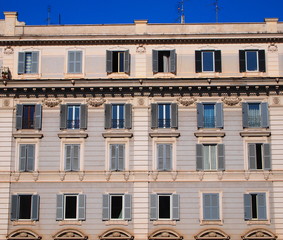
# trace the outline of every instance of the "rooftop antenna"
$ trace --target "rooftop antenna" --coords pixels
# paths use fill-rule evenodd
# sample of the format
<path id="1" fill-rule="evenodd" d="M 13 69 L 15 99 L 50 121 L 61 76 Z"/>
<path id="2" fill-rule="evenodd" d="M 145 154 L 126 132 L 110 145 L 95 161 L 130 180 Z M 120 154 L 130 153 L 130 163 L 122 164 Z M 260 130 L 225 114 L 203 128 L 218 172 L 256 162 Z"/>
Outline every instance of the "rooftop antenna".
<path id="1" fill-rule="evenodd" d="M 181 25 L 182 24 L 186 23 L 185 22 L 185 18 L 184 7 L 184 2 L 187 0 L 180 0 L 178 3 L 178 12 Z"/>
<path id="2" fill-rule="evenodd" d="M 216 1 L 212 4 L 215 6 L 216 21 L 216 23 L 218 23 L 219 17 L 219 11 L 220 9 L 219 4 L 219 0 L 214 0 Z"/>
<path id="3" fill-rule="evenodd" d="M 51 12 L 51 6 L 49 5 L 47 9 L 48 14 L 47 19 L 47 25 L 50 25 L 51 17 L 50 18 Z"/>

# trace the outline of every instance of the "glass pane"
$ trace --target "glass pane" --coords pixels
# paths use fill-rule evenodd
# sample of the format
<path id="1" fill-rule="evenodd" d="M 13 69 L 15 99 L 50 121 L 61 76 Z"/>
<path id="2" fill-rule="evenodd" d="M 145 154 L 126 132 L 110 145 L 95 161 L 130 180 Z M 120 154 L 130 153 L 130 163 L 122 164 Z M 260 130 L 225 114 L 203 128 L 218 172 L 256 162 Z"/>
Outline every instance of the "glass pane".
<path id="1" fill-rule="evenodd" d="M 124 110 L 124 105 L 122 104 L 116 104 L 112 105 L 112 128 L 124 128 L 125 115 Z"/>
<path id="2" fill-rule="evenodd" d="M 158 127 L 161 128 L 170 128 L 171 124 L 171 105 L 169 104 L 159 104 L 158 107 Z"/>
<path id="3" fill-rule="evenodd" d="M 67 124 L 67 128 L 70 129 L 78 129 L 80 126 L 80 107 L 79 105 L 77 106 L 68 106 Z"/>
<path id="4" fill-rule="evenodd" d="M 260 127 L 261 125 L 261 119 L 260 108 L 260 104 L 258 103 L 249 103 L 248 106 L 248 126 L 251 127 Z"/>
<path id="5" fill-rule="evenodd" d="M 27 52 L 26 54 L 25 52 L 25 73 L 31 73 L 32 58 L 32 54 L 31 52 Z"/>
<path id="6" fill-rule="evenodd" d="M 23 106 L 23 110 L 22 127 L 24 129 L 33 129 L 34 127 L 34 122 L 35 106 L 33 105 L 25 105 Z"/>
<path id="7" fill-rule="evenodd" d="M 212 51 L 205 51 L 203 52 L 202 53 L 202 61 L 203 71 L 214 71 L 214 52 Z"/>
<path id="8" fill-rule="evenodd" d="M 211 170 L 217 170 L 217 164 L 216 149 L 216 145 L 210 145 L 210 156 Z"/>
<path id="9" fill-rule="evenodd" d="M 209 145 L 205 145 L 203 146 L 203 150 L 204 166 L 204 170 L 210 170 L 210 156 L 209 149 Z"/>
<path id="10" fill-rule="evenodd" d="M 77 217 L 77 196 L 65 196 L 65 219 L 76 219 Z"/>
<path id="11" fill-rule="evenodd" d="M 170 202 L 170 196 L 159 196 L 159 219 L 170 219 L 171 215 L 170 217 L 170 207 L 171 209 Z"/>
<path id="12" fill-rule="evenodd" d="M 258 52 L 256 51 L 246 51 L 246 70 L 249 71 L 258 71 Z"/>
<path id="13" fill-rule="evenodd" d="M 257 217 L 257 204 L 258 206 L 257 199 L 257 194 L 251 194 L 252 208 L 252 217 L 253 219 L 257 219 L 258 215 Z"/>
<path id="14" fill-rule="evenodd" d="M 111 219 L 122 219 L 123 215 L 123 197 L 121 196 L 111 196 Z"/>
<path id="15" fill-rule="evenodd" d="M 204 106 L 204 127 L 207 128 L 214 128 L 215 126 L 215 105 L 213 104 L 206 104 L 202 105 Z"/>
<path id="16" fill-rule="evenodd" d="M 30 195 L 20 195 L 19 198 L 19 219 L 30 219 L 31 217 L 31 200 L 32 196 Z"/>
<path id="17" fill-rule="evenodd" d="M 124 72 L 124 52 L 119 52 L 119 72 Z"/>

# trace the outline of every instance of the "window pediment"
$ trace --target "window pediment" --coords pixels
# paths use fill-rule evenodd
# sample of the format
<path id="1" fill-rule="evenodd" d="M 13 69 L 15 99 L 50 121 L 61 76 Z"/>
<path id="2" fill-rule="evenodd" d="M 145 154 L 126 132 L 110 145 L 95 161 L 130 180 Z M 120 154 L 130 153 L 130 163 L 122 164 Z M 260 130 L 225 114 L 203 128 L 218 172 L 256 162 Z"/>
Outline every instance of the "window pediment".
<path id="1" fill-rule="evenodd" d="M 64 230 L 58 233 L 54 236 L 53 235 L 53 239 L 58 240 L 62 240 L 66 239 L 71 240 L 88 239 L 88 236 L 86 236 L 79 231 L 77 230 Z"/>
<path id="2" fill-rule="evenodd" d="M 18 230 L 14 232 L 13 232 L 7 236 L 7 239 L 10 240 L 14 239 L 17 240 L 38 240 L 42 239 L 42 237 L 35 233 L 29 230 Z"/>
<path id="3" fill-rule="evenodd" d="M 250 239 L 254 240 L 257 239 L 261 240 L 270 239 L 274 240 L 278 237 L 274 235 L 274 234 L 267 230 L 263 229 L 257 229 L 250 231 L 243 236 L 242 237 L 243 240 L 247 240 Z"/>
<path id="4" fill-rule="evenodd" d="M 135 239 L 134 238 L 134 236 L 123 230 L 119 229 L 114 229 L 110 230 L 104 233 L 100 236 L 99 235 L 99 239 L 103 240 L 112 239 L 129 240 Z"/>
<path id="5" fill-rule="evenodd" d="M 182 238 L 184 237 L 179 234 L 171 230 L 159 230 L 155 232 L 150 235 L 148 239 L 151 240 L 156 240 L 154 239 L 163 240 L 169 240 L 167 239 L 174 240 L 179 240 L 184 239 Z"/>
<path id="6" fill-rule="evenodd" d="M 206 230 L 202 232 L 195 236 L 195 239 L 200 240 L 202 240 L 223 239 L 227 240 L 230 239 L 230 236 L 229 236 L 225 233 L 219 230 L 215 229 L 209 229 L 211 230 Z"/>

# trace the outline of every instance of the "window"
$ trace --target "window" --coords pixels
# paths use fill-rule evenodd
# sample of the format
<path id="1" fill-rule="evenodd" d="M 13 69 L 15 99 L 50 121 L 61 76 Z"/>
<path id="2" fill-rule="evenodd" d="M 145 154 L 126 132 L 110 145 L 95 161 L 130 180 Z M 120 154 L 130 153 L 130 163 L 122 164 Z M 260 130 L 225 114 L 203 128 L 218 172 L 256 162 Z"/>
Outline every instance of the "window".
<path id="1" fill-rule="evenodd" d="M 217 193 L 203 193 L 203 220 L 220 220 L 219 205 L 219 194 Z"/>
<path id="2" fill-rule="evenodd" d="M 198 128 L 223 128 L 224 124 L 223 113 L 223 107 L 222 103 L 198 103 L 197 106 L 197 118 Z"/>
<path id="3" fill-rule="evenodd" d="M 269 126 L 269 120 L 268 103 L 264 103 L 266 102 L 262 103 L 242 103 L 243 123 L 243 128 L 268 128 Z"/>
<path id="4" fill-rule="evenodd" d="M 240 68 L 240 72 L 264 72 L 266 71 L 265 60 L 265 50 L 240 50 L 239 52 Z"/>
<path id="5" fill-rule="evenodd" d="M 131 199 L 131 195 L 129 194 L 103 194 L 102 218 L 102 220 L 106 221 L 109 220 L 131 220 L 131 204 L 132 206 Z"/>
<path id="6" fill-rule="evenodd" d="M 57 197 L 57 202 L 56 219 L 57 221 L 66 220 L 85 220 L 85 216 L 86 196 L 83 194 L 58 194 Z"/>
<path id="7" fill-rule="evenodd" d="M 106 67 L 107 73 L 129 73 L 130 71 L 130 59 L 129 50 L 121 51 L 113 51 L 107 50 L 106 52 L 106 56 L 107 60 L 106 63 Z"/>
<path id="8" fill-rule="evenodd" d="M 156 104 L 158 103 L 155 103 L 151 104 L 151 111 L 152 123 L 151 121 L 152 128 L 178 128 L 178 105 L 175 103 L 167 104 L 169 103 L 164 103 Z"/>
<path id="9" fill-rule="evenodd" d="M 110 144 L 110 170 L 113 171 L 123 171 L 125 167 L 125 144 Z"/>
<path id="10" fill-rule="evenodd" d="M 195 59 L 196 73 L 201 72 L 220 72 L 222 71 L 221 60 L 221 51 L 219 50 L 204 50 L 200 51 L 195 51 Z"/>
<path id="11" fill-rule="evenodd" d="M 67 171 L 79 171 L 80 169 L 80 144 L 66 144 L 65 147 L 65 165 L 64 170 Z"/>
<path id="12" fill-rule="evenodd" d="M 23 172 L 27 172 L 34 171 L 35 161 L 35 144 L 20 144 L 19 147 L 19 171 Z"/>
<path id="13" fill-rule="evenodd" d="M 203 170 L 208 171 L 212 170 L 217 170 L 221 171 L 225 170 L 225 165 L 224 148 L 224 144 L 196 144 L 196 166 L 197 170 Z"/>
<path id="14" fill-rule="evenodd" d="M 85 104 L 78 104 L 74 105 L 70 104 L 64 105 L 65 104 L 61 105 L 60 118 L 60 129 L 86 129 L 87 127 L 87 105 Z"/>
<path id="15" fill-rule="evenodd" d="M 36 129 L 40 130 L 41 129 L 42 121 L 42 106 L 39 104 L 17 104 L 16 111 L 16 127 L 18 130 L 21 129 Z"/>
<path id="16" fill-rule="evenodd" d="M 178 220 L 180 219 L 179 214 L 179 195 L 177 194 L 150 194 L 150 220 Z"/>
<path id="17" fill-rule="evenodd" d="M 29 220 L 38 221 L 39 219 L 39 195 L 25 194 L 18 194 L 16 195 L 12 195 L 11 206 L 11 219 L 12 221 L 19 220 Z"/>
<path id="18" fill-rule="evenodd" d="M 157 144 L 157 169 L 160 171 L 168 171 L 172 170 L 172 144 Z"/>
<path id="19" fill-rule="evenodd" d="M 132 121 L 131 117 L 132 113 L 132 105 L 130 104 L 105 104 L 105 128 L 108 129 L 112 128 L 113 129 L 131 129 Z"/>
<path id="20" fill-rule="evenodd" d="M 18 74 L 37 74 L 38 72 L 38 66 L 39 52 L 19 52 L 18 59 Z"/>
<path id="21" fill-rule="evenodd" d="M 68 54 L 68 73 L 82 73 L 82 51 L 69 51 Z"/>
<path id="22" fill-rule="evenodd" d="M 252 170 L 271 170 L 271 159 L 270 144 L 254 143 L 249 143 L 248 146 L 248 161 L 249 169 Z"/>
<path id="23" fill-rule="evenodd" d="M 244 218 L 246 221 L 249 220 L 265 220 L 267 219 L 266 200 L 266 193 L 247 193 L 249 194 L 244 194 Z"/>
<path id="24" fill-rule="evenodd" d="M 161 72 L 168 73 L 176 73 L 176 55 L 175 50 L 153 50 L 152 55 L 153 53 L 153 63 L 152 61 L 153 67 L 153 73 L 157 73 Z"/>

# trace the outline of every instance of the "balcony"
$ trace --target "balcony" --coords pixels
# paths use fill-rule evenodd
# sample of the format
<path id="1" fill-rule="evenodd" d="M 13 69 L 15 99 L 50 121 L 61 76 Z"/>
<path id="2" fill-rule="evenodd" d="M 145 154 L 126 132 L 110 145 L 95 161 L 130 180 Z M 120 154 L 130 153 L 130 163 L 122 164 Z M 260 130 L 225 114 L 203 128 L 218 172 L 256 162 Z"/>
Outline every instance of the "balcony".
<path id="1" fill-rule="evenodd" d="M 11 74 L 9 68 L 10 67 L 2 67 L 4 66 L 0 67 L 1 75 L 2 80 L 7 80 L 11 78 Z"/>

